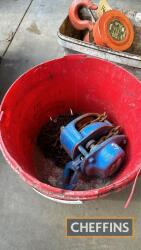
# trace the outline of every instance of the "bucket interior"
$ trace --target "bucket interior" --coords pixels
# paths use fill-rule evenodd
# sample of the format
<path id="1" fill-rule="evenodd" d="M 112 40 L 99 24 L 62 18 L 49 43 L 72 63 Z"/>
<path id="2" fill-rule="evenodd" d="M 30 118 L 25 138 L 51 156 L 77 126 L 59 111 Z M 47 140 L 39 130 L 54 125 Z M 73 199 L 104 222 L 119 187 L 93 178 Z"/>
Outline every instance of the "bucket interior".
<path id="1" fill-rule="evenodd" d="M 74 55 L 44 63 L 34 68 L 23 75 L 15 82 L 7 93 L 2 103 L 1 108 L 3 112 L 0 129 L 1 135 L 1 146 L 3 153 L 14 169 L 24 176 L 29 175 L 34 182 L 29 184 L 34 186 L 37 180 L 42 185 L 37 169 L 42 170 L 45 163 L 47 173 L 49 170 L 49 165 L 45 160 L 37 145 L 37 138 L 42 127 L 46 124 L 50 117 L 54 118 L 66 112 L 71 108 L 74 113 L 83 113 L 92 112 L 101 113 L 106 112 L 110 121 L 117 125 L 121 126 L 123 133 L 125 133 L 128 141 L 126 149 L 126 162 L 119 172 L 112 178 L 112 183 L 120 182 L 129 177 L 132 172 L 137 171 L 140 166 L 141 160 L 141 142 L 140 138 L 141 130 L 141 110 L 140 106 L 141 100 L 141 86 L 139 81 L 129 73 L 121 68 L 108 62 L 102 60 L 79 55 Z"/>

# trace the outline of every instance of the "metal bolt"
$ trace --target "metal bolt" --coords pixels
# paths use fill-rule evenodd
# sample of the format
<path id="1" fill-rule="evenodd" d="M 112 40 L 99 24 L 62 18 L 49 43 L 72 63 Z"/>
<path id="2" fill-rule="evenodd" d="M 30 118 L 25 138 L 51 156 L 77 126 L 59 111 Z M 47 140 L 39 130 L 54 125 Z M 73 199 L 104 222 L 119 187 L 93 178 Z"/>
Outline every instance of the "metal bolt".
<path id="1" fill-rule="evenodd" d="M 94 162 L 94 158 L 92 157 L 90 157 L 88 161 L 90 162 L 88 163 L 93 163 Z"/>

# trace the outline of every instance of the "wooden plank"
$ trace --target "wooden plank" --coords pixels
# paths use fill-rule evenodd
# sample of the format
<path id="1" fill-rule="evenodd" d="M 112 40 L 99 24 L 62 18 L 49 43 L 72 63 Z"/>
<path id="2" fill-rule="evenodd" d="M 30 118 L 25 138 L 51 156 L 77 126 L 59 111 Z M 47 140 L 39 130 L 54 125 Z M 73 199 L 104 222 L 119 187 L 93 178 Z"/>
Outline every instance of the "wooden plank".
<path id="1" fill-rule="evenodd" d="M 28 7 L 31 1 L 32 0 L 2 0 L 4 1 L 0 1 L 0 56 L 3 56 L 12 39 L 14 34 Z"/>

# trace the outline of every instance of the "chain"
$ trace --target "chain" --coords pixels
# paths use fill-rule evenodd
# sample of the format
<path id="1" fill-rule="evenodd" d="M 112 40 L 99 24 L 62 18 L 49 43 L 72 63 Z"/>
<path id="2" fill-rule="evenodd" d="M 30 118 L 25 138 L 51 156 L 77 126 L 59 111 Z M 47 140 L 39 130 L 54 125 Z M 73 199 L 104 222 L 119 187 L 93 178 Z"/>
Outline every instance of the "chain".
<path id="1" fill-rule="evenodd" d="M 95 145 L 101 144 L 103 142 L 113 136 L 120 134 L 120 126 L 115 126 L 117 127 L 112 128 L 107 135 L 103 136 L 97 141 Z"/>
<path id="2" fill-rule="evenodd" d="M 120 134 L 120 126 L 115 126 L 117 127 L 114 127 L 110 130 L 108 134 L 103 136 L 97 141 L 95 141 L 94 145 L 96 145 L 100 144 L 111 137 L 116 135 Z M 103 114 L 96 114 L 97 116 L 97 118 L 92 121 L 94 122 L 103 122 L 107 119 L 107 115 L 105 111 Z"/>

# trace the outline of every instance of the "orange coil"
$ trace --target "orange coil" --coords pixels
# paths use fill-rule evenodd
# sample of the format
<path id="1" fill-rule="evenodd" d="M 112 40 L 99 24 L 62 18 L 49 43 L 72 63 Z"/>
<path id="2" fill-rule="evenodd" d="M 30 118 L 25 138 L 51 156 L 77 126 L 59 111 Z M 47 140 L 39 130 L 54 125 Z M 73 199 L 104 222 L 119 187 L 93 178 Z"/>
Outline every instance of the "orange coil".
<path id="1" fill-rule="evenodd" d="M 134 39 L 134 31 L 133 26 L 129 19 L 121 12 L 117 10 L 110 10 L 106 12 L 98 19 L 98 20 L 94 26 L 93 29 L 93 34 L 94 40 L 97 45 L 105 46 L 118 51 L 124 51 L 131 47 L 132 44 Z"/>

